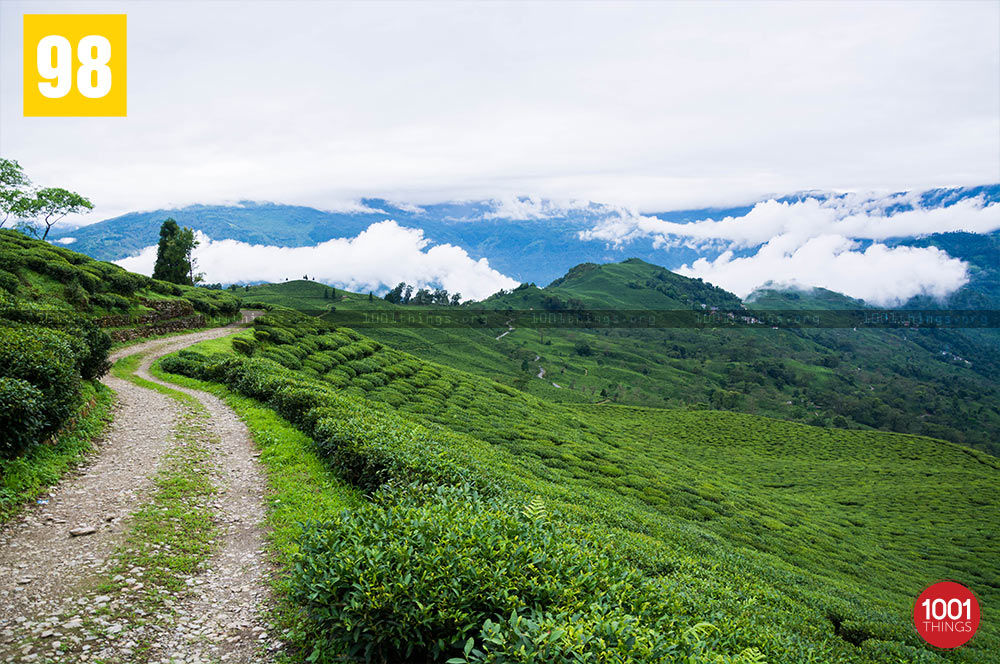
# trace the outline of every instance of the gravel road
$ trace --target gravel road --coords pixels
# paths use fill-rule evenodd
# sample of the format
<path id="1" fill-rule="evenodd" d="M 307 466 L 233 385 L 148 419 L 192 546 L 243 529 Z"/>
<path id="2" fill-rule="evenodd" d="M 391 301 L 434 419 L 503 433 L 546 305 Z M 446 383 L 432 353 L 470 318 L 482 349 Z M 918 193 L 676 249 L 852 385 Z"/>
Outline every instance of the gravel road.
<path id="1" fill-rule="evenodd" d="M 143 662 L 264 662 L 281 646 L 267 631 L 261 616 L 270 599 L 266 576 L 270 569 L 264 550 L 264 499 L 267 485 L 246 426 L 220 399 L 202 392 L 173 387 L 196 397 L 210 415 L 204 419 L 206 447 L 212 452 L 214 493 L 211 505 L 219 535 L 207 567 L 185 580 L 189 590 L 169 599 L 170 614 L 137 629 L 102 618 L 132 613 L 129 606 L 115 606 L 129 598 L 99 595 L 96 584 L 104 580 L 130 527 L 130 516 L 147 501 L 164 455 L 176 443 L 175 431 L 184 406 L 160 393 L 108 375 L 104 381 L 117 395 L 113 421 L 92 458 L 41 498 L 47 502 L 30 506 L 20 517 L 0 529 L 0 662 L 134 662 L 140 642 L 143 646 Z M 233 334 L 238 328 L 225 327 L 146 342 L 117 351 L 111 359 L 144 352 L 145 356 L 137 375 L 158 383 L 147 371 L 154 359 L 198 342 Z"/>

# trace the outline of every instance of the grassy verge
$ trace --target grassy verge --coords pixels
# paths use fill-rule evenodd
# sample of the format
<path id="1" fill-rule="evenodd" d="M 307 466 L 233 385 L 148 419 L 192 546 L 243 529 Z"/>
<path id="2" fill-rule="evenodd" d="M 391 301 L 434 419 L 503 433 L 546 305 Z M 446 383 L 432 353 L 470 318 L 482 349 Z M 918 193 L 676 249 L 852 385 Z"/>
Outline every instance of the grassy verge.
<path id="1" fill-rule="evenodd" d="M 289 646 L 298 647 L 298 623 L 299 607 L 289 599 L 287 574 L 292 556 L 298 551 L 303 522 L 323 520 L 343 510 L 357 507 L 363 500 L 356 490 L 337 475 L 314 453 L 312 440 L 270 409 L 255 400 L 238 395 L 219 385 L 164 372 L 155 363 L 150 372 L 158 378 L 181 386 L 198 389 L 218 396 L 244 421 L 261 452 L 260 459 L 268 480 L 269 488 L 267 511 L 267 523 L 271 553 L 280 570 L 273 580 L 277 601 L 271 621 L 282 629 Z M 216 352 L 231 344 L 232 337 L 199 343 L 194 349 L 204 352 Z M 296 661 L 291 653 L 286 661 Z"/>
<path id="2" fill-rule="evenodd" d="M 41 493 L 54 484 L 69 470 L 80 464 L 93 449 L 94 440 L 103 432 L 110 419 L 110 413 L 114 398 L 111 390 L 96 381 L 84 385 L 84 404 L 79 415 L 74 423 L 58 434 L 54 443 L 37 445 L 22 456 L 10 459 L 0 459 L 0 524 L 15 516 L 28 501 L 38 497 Z"/>

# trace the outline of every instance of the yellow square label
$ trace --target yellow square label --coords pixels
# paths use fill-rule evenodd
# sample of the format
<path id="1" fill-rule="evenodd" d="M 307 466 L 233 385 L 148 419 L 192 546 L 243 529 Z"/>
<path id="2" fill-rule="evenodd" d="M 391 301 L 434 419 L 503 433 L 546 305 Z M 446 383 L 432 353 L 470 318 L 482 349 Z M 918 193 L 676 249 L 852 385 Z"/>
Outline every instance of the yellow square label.
<path id="1" fill-rule="evenodd" d="M 25 117 L 82 116 L 126 116 L 126 14 L 24 14 L 23 19 L 23 111 Z"/>

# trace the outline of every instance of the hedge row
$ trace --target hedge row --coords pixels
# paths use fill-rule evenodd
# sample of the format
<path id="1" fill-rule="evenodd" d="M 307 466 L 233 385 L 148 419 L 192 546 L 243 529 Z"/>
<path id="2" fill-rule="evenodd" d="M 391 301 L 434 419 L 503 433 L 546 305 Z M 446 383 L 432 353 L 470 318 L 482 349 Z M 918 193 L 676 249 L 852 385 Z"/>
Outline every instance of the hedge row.
<path id="1" fill-rule="evenodd" d="M 709 661 L 711 635 L 683 629 L 681 609 L 655 584 L 604 548 L 588 543 L 579 532 L 551 523 L 540 509 L 524 509 L 501 497 L 486 497 L 465 486 L 385 485 L 368 504 L 306 529 L 295 569 L 293 595 L 311 615 L 315 625 L 312 661 L 429 662 L 521 662 L 572 663 Z"/>
<path id="2" fill-rule="evenodd" d="M 0 298 L 0 455 L 10 457 L 17 455 L 54 433 L 72 416 L 81 400 L 81 381 L 97 379 L 109 369 L 108 354 L 112 343 L 110 337 L 86 317 Z"/>
<path id="3" fill-rule="evenodd" d="M 212 316 L 237 314 L 240 307 L 239 298 L 229 293 L 208 289 L 185 287 L 152 279 L 146 276 L 129 272 L 114 264 L 95 260 L 85 255 L 32 238 L 11 230 L 0 229 L 0 289 L 17 296 L 23 287 L 19 274 L 22 270 L 29 270 L 63 284 L 62 298 L 81 312 L 97 307 L 110 311 L 127 311 L 136 304 L 135 297 L 141 291 L 150 291 L 162 295 L 185 298 L 196 312 Z"/>
<path id="4" fill-rule="evenodd" d="M 318 452 L 347 479 L 369 494 L 370 504 L 323 523 L 307 524 L 294 567 L 292 583 L 294 597 L 305 610 L 302 639 L 310 645 L 310 661 L 426 662 L 564 662 L 732 662 L 744 660 L 708 654 L 720 644 L 717 634 L 696 624 L 656 581 L 582 532 L 555 524 L 546 517 L 540 502 L 527 507 L 518 498 L 530 484 L 507 453 L 470 436 L 420 424 L 383 407 L 297 375 L 274 362 L 263 358 L 183 352 L 160 361 L 163 370 L 219 383 L 268 405 L 315 439 Z"/>

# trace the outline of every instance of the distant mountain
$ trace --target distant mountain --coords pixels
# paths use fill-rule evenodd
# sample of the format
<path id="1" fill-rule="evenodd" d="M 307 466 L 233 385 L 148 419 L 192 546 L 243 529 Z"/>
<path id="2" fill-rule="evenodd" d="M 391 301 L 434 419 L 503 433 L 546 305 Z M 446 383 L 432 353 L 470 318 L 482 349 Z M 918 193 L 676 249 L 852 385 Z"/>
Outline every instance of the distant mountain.
<path id="1" fill-rule="evenodd" d="M 251 244 L 290 247 L 310 246 L 336 238 L 353 238 L 373 224 L 391 218 L 404 227 L 419 228 L 433 244 L 451 244 L 462 248 L 474 259 L 487 259 L 491 267 L 520 282 L 550 283 L 578 264 L 619 262 L 629 255 L 672 270 L 701 258 L 713 260 L 729 249 L 736 257 L 752 255 L 756 246 L 729 246 L 724 242 L 686 240 L 666 243 L 648 234 L 634 233 L 614 242 L 592 231 L 619 222 L 628 225 L 637 219 L 685 224 L 711 219 L 738 218 L 753 210 L 753 205 L 668 211 L 645 214 L 593 202 L 562 207 L 550 201 L 521 198 L 507 201 L 448 202 L 418 207 L 376 199 L 364 199 L 351 211 L 323 211 L 308 207 L 244 201 L 237 205 L 194 205 L 179 209 L 131 213 L 84 227 L 53 231 L 51 239 L 71 245 L 73 249 L 103 260 L 119 260 L 156 243 L 161 222 L 168 217 L 202 232 L 214 240 L 236 240 Z M 889 215 L 921 208 L 947 207 L 971 199 L 1000 203 L 1000 184 L 868 197 L 827 192 L 801 192 L 774 199 L 789 206 L 812 198 L 825 206 Z M 996 302 L 998 281 L 996 269 L 997 232 L 987 237 L 971 233 L 953 233 L 940 236 L 889 238 L 888 245 L 935 246 L 977 267 L 972 281 L 958 302 L 980 306 Z"/>
<path id="2" fill-rule="evenodd" d="M 916 239 L 899 240 L 891 244 L 916 247 L 936 247 L 969 263 L 969 283 L 951 295 L 944 305 L 950 308 L 961 309 L 1000 309 L 1000 232 L 985 234 L 961 232 L 936 234 Z M 907 308 L 937 308 L 942 304 L 926 297 L 916 297 L 906 304 Z"/>

